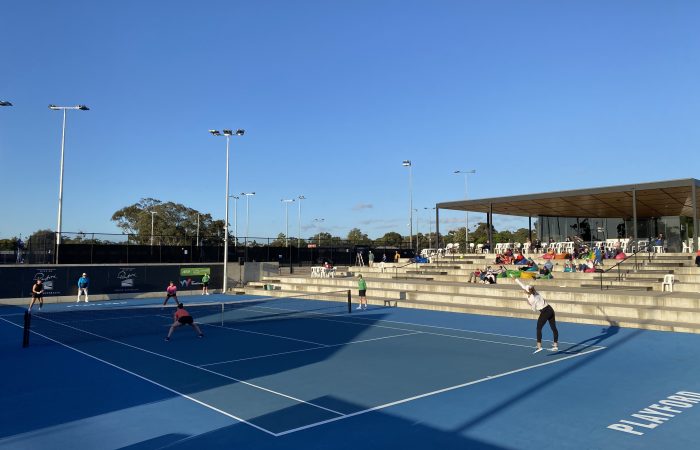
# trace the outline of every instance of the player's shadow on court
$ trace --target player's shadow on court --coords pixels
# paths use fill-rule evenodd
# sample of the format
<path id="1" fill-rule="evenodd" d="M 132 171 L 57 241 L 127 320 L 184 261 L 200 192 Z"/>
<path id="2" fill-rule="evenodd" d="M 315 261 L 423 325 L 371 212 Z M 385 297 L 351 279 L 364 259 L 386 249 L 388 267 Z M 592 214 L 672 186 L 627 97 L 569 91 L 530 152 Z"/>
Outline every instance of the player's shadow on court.
<path id="1" fill-rule="evenodd" d="M 620 329 L 617 325 L 611 325 L 615 322 L 611 322 L 610 326 L 603 328 L 599 335 L 595 336 L 574 344 L 570 345 L 566 348 L 560 348 L 560 350 L 551 354 L 551 355 L 570 354 L 577 354 L 590 348 L 598 346 L 600 343 L 612 337 L 618 333 Z"/>

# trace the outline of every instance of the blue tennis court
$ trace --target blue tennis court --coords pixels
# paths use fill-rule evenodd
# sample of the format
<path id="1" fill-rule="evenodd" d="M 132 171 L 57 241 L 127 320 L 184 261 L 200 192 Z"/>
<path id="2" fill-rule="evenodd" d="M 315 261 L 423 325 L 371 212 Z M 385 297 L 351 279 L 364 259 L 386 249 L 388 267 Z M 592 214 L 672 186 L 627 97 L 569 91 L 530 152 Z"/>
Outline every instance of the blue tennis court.
<path id="1" fill-rule="evenodd" d="M 170 342 L 163 341 L 172 320 L 173 305 L 163 309 L 154 300 L 134 300 L 84 304 L 52 304 L 33 314 L 30 348 L 21 349 L 22 308 L 5 307 L 0 314 L 0 330 L 4 359 L 3 379 L 10 388 L 0 427 L 0 447 L 21 448 L 175 448 L 195 445 L 204 448 L 297 448 L 513 448 L 688 448 L 700 439 L 696 425 L 700 416 L 698 345 L 700 336 L 560 323 L 560 350 L 534 354 L 534 321 L 404 309 L 376 307 L 347 314 L 347 304 L 305 299 L 270 300 L 249 296 L 209 296 L 205 305 L 199 298 L 182 298 L 206 336 L 200 340 L 189 326 L 176 330 Z"/>

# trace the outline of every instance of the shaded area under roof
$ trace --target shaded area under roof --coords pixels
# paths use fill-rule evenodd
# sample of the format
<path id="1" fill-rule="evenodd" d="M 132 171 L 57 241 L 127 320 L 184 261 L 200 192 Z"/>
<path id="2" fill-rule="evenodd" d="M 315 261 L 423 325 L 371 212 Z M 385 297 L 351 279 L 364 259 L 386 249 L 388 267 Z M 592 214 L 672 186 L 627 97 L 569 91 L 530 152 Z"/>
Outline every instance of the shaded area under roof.
<path id="1" fill-rule="evenodd" d="M 668 216 L 682 216 L 693 217 L 692 187 L 700 186 L 700 182 L 693 178 L 674 180 L 555 192 L 437 203 L 436 207 L 440 209 L 488 213 L 491 207 L 494 214 L 517 216 L 584 217 L 607 218 L 633 218 L 632 196 L 634 190 L 636 195 L 637 218 L 644 218 Z"/>

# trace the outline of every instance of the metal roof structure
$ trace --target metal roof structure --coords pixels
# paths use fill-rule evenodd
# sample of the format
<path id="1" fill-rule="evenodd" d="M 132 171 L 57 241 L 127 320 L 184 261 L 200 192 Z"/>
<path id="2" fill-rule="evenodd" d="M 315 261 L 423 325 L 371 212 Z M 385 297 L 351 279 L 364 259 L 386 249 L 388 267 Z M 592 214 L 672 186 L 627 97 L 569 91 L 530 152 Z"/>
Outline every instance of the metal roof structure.
<path id="1" fill-rule="evenodd" d="M 668 216 L 680 216 L 693 217 L 698 206 L 694 188 L 700 187 L 700 181 L 693 178 L 655 182 L 543 193 L 437 203 L 437 209 L 456 210 L 529 217 L 538 216 L 561 217 L 620 218 L 646 218 Z"/>

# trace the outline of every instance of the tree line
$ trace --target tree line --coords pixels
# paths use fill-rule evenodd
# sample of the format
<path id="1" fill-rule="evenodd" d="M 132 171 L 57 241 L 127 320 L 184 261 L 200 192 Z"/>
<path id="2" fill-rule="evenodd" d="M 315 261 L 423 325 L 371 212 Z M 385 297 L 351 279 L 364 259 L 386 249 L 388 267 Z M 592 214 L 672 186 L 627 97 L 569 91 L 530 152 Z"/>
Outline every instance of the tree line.
<path id="1" fill-rule="evenodd" d="M 129 243 L 144 245 L 150 244 L 152 238 L 155 245 L 190 245 L 199 234 L 199 245 L 218 245 L 223 243 L 224 231 L 224 220 L 216 220 L 208 213 L 204 213 L 179 203 L 167 202 L 152 198 L 144 198 L 133 204 L 119 209 L 110 218 L 129 238 Z M 272 246 L 285 246 L 285 240 L 291 246 L 315 244 L 324 246 L 357 245 L 367 245 L 397 247 L 407 247 L 411 238 L 394 231 L 387 232 L 378 239 L 372 239 L 358 228 L 352 228 L 344 238 L 327 232 L 320 232 L 299 241 L 297 237 L 291 236 L 287 237 L 282 233 L 268 243 Z M 438 236 L 442 246 L 449 243 L 457 243 L 464 251 L 465 235 L 465 226 L 438 235 L 434 232 L 413 234 L 412 239 L 419 248 L 436 247 Z M 62 243 L 86 243 L 99 244 L 124 243 L 122 239 L 111 238 L 107 235 L 100 235 L 96 238 L 94 234 L 79 232 L 63 235 Z M 528 229 L 521 228 L 513 232 L 507 230 L 499 231 L 492 227 L 494 242 L 525 242 L 529 237 Z M 468 234 L 470 243 L 483 244 L 488 240 L 488 225 L 480 222 L 476 229 Z M 45 229 L 36 231 L 27 240 L 51 241 L 55 239 L 55 232 Z M 14 237 L 10 239 L 0 239 L 0 250 L 15 250 L 19 239 Z M 251 245 L 263 245 L 269 242 L 252 242 Z M 229 239 L 234 240 L 231 228 L 229 228 Z"/>

